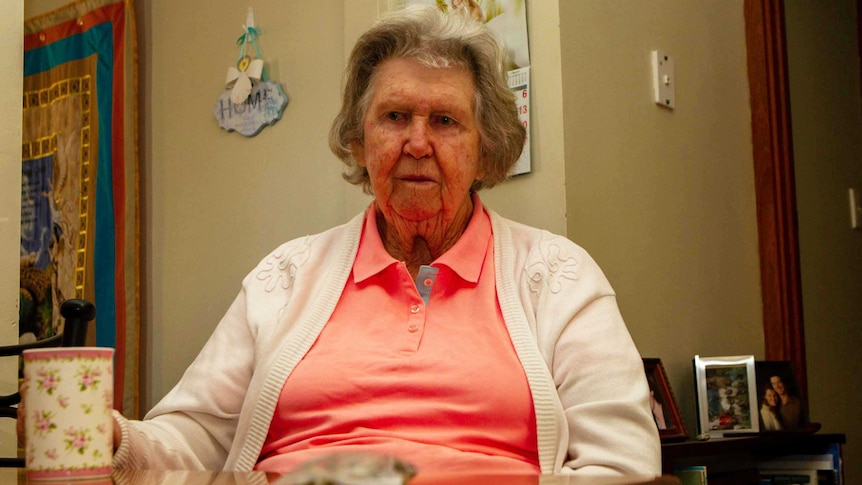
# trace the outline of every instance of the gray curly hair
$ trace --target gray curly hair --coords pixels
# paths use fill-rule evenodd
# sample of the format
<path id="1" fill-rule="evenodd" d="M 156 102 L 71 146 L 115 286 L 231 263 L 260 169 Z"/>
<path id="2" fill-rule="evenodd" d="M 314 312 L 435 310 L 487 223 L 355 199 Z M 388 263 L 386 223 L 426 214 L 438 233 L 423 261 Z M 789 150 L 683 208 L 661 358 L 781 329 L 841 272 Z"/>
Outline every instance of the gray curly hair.
<path id="1" fill-rule="evenodd" d="M 492 187 L 506 179 L 511 168 L 520 156 L 526 137 L 526 130 L 518 119 L 514 98 L 507 85 L 503 65 L 503 51 L 494 34 L 482 24 L 460 14 L 447 14 L 432 6 L 411 6 L 384 17 L 359 38 L 351 53 L 346 70 L 342 106 L 330 129 L 329 142 L 331 151 L 347 165 L 342 177 L 352 184 L 361 185 L 366 193 L 372 193 L 368 171 L 357 164 L 352 153 L 351 144 L 364 141 L 363 121 L 372 98 L 374 77 L 377 67 L 390 58 L 408 58 L 434 68 L 463 67 L 472 71 L 475 88 L 475 112 L 480 138 L 480 167 L 485 173 L 483 178 L 474 182 L 471 191 Z"/>

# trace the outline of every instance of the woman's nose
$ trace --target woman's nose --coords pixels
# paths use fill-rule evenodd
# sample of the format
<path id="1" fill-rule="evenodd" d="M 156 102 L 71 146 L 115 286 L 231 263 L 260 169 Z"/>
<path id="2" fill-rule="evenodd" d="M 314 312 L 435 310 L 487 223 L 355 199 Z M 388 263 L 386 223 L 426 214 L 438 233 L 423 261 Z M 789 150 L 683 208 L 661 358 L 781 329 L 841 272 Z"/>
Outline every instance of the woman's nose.
<path id="1" fill-rule="evenodd" d="M 404 148 L 404 153 L 416 159 L 428 157 L 433 153 L 429 137 L 430 135 L 427 120 L 414 118 L 410 123 Z"/>

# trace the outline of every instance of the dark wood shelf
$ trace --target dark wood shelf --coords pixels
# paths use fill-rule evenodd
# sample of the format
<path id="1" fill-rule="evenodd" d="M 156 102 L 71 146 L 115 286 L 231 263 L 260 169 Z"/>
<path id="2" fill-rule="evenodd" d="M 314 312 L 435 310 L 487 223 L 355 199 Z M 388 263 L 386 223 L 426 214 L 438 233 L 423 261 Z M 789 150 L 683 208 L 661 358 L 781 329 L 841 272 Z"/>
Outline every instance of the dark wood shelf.
<path id="1" fill-rule="evenodd" d="M 710 485 L 720 485 L 725 483 L 737 485 L 750 484 L 757 485 L 758 479 L 757 466 L 762 462 L 788 455 L 801 454 L 819 454 L 828 452 L 831 446 L 842 445 L 847 441 L 844 433 L 817 433 L 773 432 L 711 439 L 706 441 L 689 440 L 678 442 L 666 443 L 662 444 L 662 466 L 664 474 L 672 474 L 675 467 L 688 466 L 706 466 Z"/>

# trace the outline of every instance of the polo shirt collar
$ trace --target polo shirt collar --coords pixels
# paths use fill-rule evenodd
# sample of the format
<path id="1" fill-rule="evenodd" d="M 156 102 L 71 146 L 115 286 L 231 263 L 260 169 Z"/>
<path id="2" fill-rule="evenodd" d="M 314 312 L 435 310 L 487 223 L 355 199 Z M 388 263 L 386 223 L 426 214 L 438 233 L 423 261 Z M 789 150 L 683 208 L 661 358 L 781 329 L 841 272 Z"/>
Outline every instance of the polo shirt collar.
<path id="1" fill-rule="evenodd" d="M 433 262 L 431 266 L 446 265 L 461 278 L 472 283 L 478 282 L 486 255 L 491 236 L 490 220 L 477 194 L 472 193 L 473 213 L 466 229 L 455 245 Z M 366 210 L 365 221 L 353 269 L 354 281 L 359 283 L 377 274 L 398 261 L 386 251 L 376 225 L 376 205 L 373 201 Z"/>

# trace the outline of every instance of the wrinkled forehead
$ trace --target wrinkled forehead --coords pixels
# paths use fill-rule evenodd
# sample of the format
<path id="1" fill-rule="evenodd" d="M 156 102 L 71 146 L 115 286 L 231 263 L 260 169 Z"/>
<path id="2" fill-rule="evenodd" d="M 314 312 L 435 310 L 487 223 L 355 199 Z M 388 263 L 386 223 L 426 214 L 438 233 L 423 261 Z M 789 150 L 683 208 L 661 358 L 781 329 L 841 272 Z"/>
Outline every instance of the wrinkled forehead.
<path id="1" fill-rule="evenodd" d="M 409 86 L 413 81 L 420 91 L 423 86 L 428 86 L 435 83 L 444 84 L 456 90 L 451 97 L 451 103 L 460 102 L 466 103 L 471 111 L 475 111 L 479 94 L 477 89 L 475 77 L 472 71 L 459 64 L 453 64 L 445 67 L 435 64 L 427 64 L 418 59 L 401 57 L 393 57 L 379 63 L 374 70 L 363 94 L 362 107 L 363 115 L 367 113 L 368 109 L 375 100 L 380 100 L 381 96 L 391 96 L 393 91 L 397 91 L 396 82 L 401 82 L 403 86 Z M 431 96 L 432 91 L 426 91 L 422 93 Z"/>

